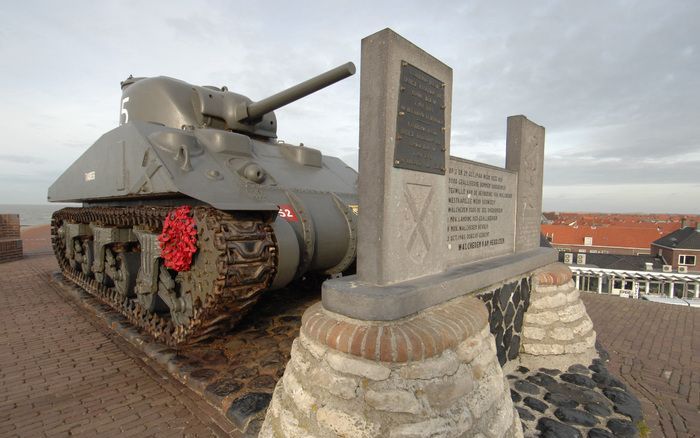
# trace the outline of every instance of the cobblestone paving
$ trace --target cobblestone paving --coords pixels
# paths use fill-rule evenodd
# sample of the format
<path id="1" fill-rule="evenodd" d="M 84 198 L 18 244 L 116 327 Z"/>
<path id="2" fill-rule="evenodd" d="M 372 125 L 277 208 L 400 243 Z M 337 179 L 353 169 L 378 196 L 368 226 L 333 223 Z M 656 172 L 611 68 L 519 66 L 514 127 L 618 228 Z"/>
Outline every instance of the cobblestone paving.
<path id="1" fill-rule="evenodd" d="M 151 367 L 142 360 L 140 353 L 107 331 L 105 326 L 60 296 L 48 285 L 48 276 L 57 269 L 52 255 L 27 257 L 23 260 L 0 265 L 0 437 L 65 436 L 228 436 L 232 428 L 229 422 L 197 395 L 162 371 Z"/>
<path id="2" fill-rule="evenodd" d="M 532 370 L 521 366 L 507 376 L 511 385 L 511 397 L 520 416 L 525 438 L 542 436 L 604 438 L 633 438 L 639 436 L 636 426 L 643 417 L 639 401 L 630 394 L 624 384 L 608 372 L 602 360 L 595 358 L 590 366 L 579 364 L 573 365 L 563 372 L 559 370 L 543 368 Z"/>
<path id="3" fill-rule="evenodd" d="M 700 309 L 655 303 L 596 294 L 582 293 L 581 295 L 598 335 L 598 339 L 610 354 L 610 361 L 607 365 L 611 373 L 620 377 L 640 399 L 651 437 L 700 437 Z"/>

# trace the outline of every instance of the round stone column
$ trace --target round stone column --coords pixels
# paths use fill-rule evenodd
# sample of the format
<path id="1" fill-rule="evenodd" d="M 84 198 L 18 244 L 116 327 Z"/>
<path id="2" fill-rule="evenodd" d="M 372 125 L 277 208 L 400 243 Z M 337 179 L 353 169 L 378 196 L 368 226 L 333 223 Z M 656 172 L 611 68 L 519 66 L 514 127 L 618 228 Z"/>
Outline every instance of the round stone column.
<path id="1" fill-rule="evenodd" d="M 498 363 L 494 339 L 489 331 L 487 311 L 483 303 L 474 297 L 460 297 L 407 318 L 390 322 L 377 322 L 352 319 L 327 311 L 318 303 L 307 310 L 303 316 L 300 336 L 294 342 L 290 359 L 283 377 L 276 386 L 260 437 L 299 437 L 304 436 L 327 437 L 423 437 L 435 434 L 448 437 L 470 436 L 499 437 L 520 437 L 522 432 L 517 412 L 513 407 L 508 383 Z"/>
<path id="2" fill-rule="evenodd" d="M 533 369 L 541 367 L 565 369 L 574 364 L 589 364 L 597 355 L 595 348 L 596 334 L 591 320 L 581 299 L 579 290 L 575 287 L 570 268 L 563 263 L 555 263 L 544 267 L 535 272 L 532 278 L 532 287 L 529 307 L 524 317 L 522 344 L 520 356 L 520 364 Z"/>

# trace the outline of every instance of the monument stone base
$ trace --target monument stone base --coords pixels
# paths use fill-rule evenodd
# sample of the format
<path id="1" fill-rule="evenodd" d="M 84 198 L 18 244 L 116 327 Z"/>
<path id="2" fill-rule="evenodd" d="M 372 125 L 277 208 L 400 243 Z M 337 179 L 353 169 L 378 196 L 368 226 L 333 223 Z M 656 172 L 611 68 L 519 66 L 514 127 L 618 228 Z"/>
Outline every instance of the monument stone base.
<path id="1" fill-rule="evenodd" d="M 300 336 L 294 342 L 290 359 L 282 379 L 277 384 L 260 436 L 265 437 L 299 437 L 304 436 L 327 437 L 422 437 L 427 436 L 522 437 L 522 431 L 518 415 L 511 400 L 509 385 L 497 360 L 495 342 L 489 330 L 488 315 L 484 303 L 473 297 L 460 297 L 418 313 L 410 317 L 390 322 L 366 321 L 344 317 L 326 310 L 318 303 L 309 308 L 303 316 Z"/>

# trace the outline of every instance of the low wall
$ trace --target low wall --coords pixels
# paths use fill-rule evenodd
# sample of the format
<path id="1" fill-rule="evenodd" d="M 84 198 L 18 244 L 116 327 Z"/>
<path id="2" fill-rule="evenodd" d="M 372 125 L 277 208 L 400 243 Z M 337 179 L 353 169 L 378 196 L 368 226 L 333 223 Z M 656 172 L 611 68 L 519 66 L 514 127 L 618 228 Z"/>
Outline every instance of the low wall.
<path id="1" fill-rule="evenodd" d="M 23 254 L 22 242 L 20 236 L 20 222 L 18 214 L 0 214 L 0 263 L 21 259 Z"/>

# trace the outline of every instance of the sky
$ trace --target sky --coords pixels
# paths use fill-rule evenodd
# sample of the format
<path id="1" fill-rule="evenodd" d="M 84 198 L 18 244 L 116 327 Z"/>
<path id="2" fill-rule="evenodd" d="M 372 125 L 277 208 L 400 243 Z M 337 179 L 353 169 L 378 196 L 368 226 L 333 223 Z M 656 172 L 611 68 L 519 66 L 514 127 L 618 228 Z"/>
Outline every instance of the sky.
<path id="1" fill-rule="evenodd" d="M 0 204 L 44 204 L 48 186 L 102 134 L 118 126 L 122 80 L 129 76 L 170 76 L 198 85 L 223 86 L 257 100 L 350 60 L 360 67 L 360 39 L 388 26 L 451 67 L 454 71 L 451 154 L 504 167 L 506 117 L 520 113 L 546 128 L 543 210 L 568 211 L 700 213 L 700 2 L 695 0 L 657 1 L 440 1 L 293 1 L 102 1 L 36 2 L 0 2 Z M 276 111 L 279 138 L 294 144 L 301 142 L 357 167 L 360 80 L 359 74 Z"/>

